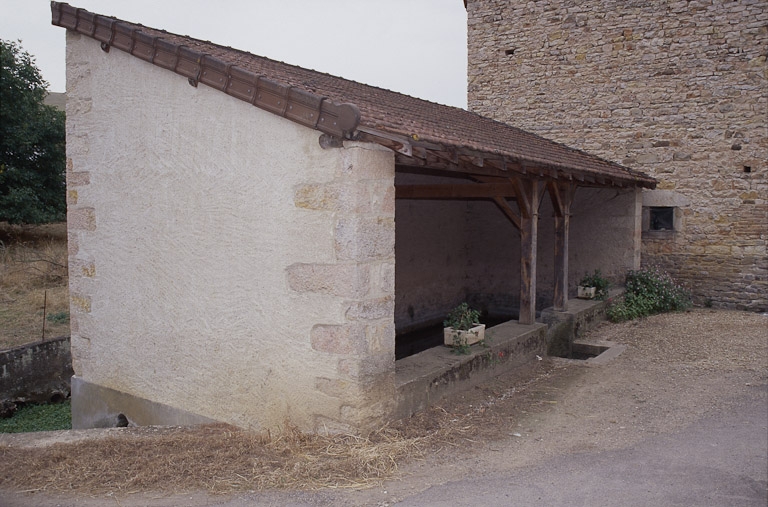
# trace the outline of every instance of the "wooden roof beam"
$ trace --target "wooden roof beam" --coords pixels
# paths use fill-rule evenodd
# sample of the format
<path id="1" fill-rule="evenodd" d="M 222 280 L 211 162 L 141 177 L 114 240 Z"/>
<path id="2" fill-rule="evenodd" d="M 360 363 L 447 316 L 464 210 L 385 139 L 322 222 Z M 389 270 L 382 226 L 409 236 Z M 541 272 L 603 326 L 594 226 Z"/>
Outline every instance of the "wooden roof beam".
<path id="1" fill-rule="evenodd" d="M 395 155 L 396 166 L 420 168 L 428 167 L 432 169 L 465 174 L 480 175 L 503 177 L 509 174 L 491 166 L 485 165 L 481 167 L 476 166 L 469 163 L 465 160 L 460 159 L 458 163 L 453 163 L 443 158 L 439 160 L 436 156 L 433 160 L 430 152 L 428 155 L 428 160 L 419 159 L 418 157 L 409 156 L 396 152 Z"/>
<path id="2" fill-rule="evenodd" d="M 397 199 L 460 199 L 483 198 L 510 198 L 514 199 L 516 195 L 516 188 L 512 183 L 507 182 L 503 183 L 481 183 L 459 184 L 430 184 L 408 185 L 397 185 L 395 188 L 395 195 Z"/>

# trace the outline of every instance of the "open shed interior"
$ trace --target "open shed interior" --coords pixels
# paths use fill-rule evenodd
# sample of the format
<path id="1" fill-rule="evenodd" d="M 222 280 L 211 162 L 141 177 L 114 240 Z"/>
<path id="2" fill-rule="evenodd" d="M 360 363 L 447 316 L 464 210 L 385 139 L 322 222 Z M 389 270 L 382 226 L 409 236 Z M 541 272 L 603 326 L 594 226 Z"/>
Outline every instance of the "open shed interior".
<path id="1" fill-rule="evenodd" d="M 442 323 L 449 311 L 465 300 L 482 312 L 486 325 L 488 317 L 494 320 L 516 318 L 519 301 L 519 234 L 493 203 L 464 199 L 397 199 L 395 209 L 396 231 L 395 249 L 396 261 L 395 294 L 396 357 L 400 358 L 421 351 L 427 346 L 440 345 L 442 338 Z M 446 176 L 397 172 L 395 185 L 472 183 L 459 176 Z"/>
<path id="2" fill-rule="evenodd" d="M 411 198 L 399 196 L 395 208 L 396 232 L 395 253 L 396 257 L 395 298 L 396 359 L 402 358 L 442 344 L 442 323 L 451 309 L 465 301 L 482 313 L 481 321 L 488 327 L 519 318 L 521 286 L 521 236 L 519 230 L 494 201 L 488 198 L 445 197 L 433 198 Z M 568 261 L 569 266 L 568 297 L 575 296 L 578 279 L 596 269 L 615 282 L 620 282 L 624 272 L 634 266 L 635 193 L 633 189 L 580 187 L 574 196 L 571 213 Z M 545 192 L 538 210 L 537 256 L 535 313 L 553 306 L 556 264 L 555 257 L 555 212 L 550 198 Z M 395 187 L 472 185 L 475 180 L 464 174 L 402 168 L 396 172 Z M 517 210 L 516 198 L 507 198 L 510 208 Z"/>

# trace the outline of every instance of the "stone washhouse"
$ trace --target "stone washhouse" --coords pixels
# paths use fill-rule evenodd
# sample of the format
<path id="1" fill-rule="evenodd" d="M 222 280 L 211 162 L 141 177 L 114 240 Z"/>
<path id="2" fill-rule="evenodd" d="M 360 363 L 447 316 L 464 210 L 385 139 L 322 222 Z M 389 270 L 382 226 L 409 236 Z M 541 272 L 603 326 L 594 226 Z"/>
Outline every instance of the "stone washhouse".
<path id="1" fill-rule="evenodd" d="M 465 300 L 523 334 L 540 330 L 536 313 L 548 307 L 565 312 L 583 273 L 597 269 L 615 280 L 640 264 L 642 188 L 654 188 L 654 178 L 468 111 L 430 102 L 53 2 L 52 23 L 67 29 L 67 184 L 73 369 L 72 390 L 73 427 L 110 426 L 120 415 L 132 424 L 193 424 L 217 421 L 259 430 L 290 424 L 307 431 L 365 431 L 424 407 L 430 401 L 427 390 L 403 381 L 409 359 L 447 353 L 442 346 L 396 361 L 398 336 L 442 321 L 450 309 Z"/>

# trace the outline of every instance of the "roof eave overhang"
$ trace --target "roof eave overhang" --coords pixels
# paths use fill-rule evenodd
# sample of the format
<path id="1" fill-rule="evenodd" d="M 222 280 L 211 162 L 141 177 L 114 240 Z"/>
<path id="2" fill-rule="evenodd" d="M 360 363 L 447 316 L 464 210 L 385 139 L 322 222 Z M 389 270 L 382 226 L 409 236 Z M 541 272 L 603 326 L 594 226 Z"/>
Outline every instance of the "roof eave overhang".
<path id="1" fill-rule="evenodd" d="M 470 176 L 495 177 L 500 178 L 522 177 L 573 182 L 576 186 L 607 187 L 636 187 L 652 189 L 656 186 L 656 179 L 647 176 L 630 173 L 623 177 L 603 174 L 598 171 L 586 171 L 542 161 L 526 160 L 507 154 L 486 152 L 459 145 L 420 139 L 416 136 L 409 137 L 359 125 L 358 130 L 353 139 L 382 145 L 395 151 L 395 162 L 399 168 L 425 169 L 464 174 Z"/>
<path id="2" fill-rule="evenodd" d="M 571 181 L 580 186 L 602 186 L 655 188 L 656 180 L 647 176 L 635 174 L 625 168 L 628 176 L 605 175 L 599 171 L 581 170 L 546 161 L 521 159 L 510 154 L 481 151 L 465 146 L 439 141 L 430 141 L 387 132 L 361 125 L 361 115 L 357 106 L 349 103 L 337 103 L 317 94 L 269 79 L 187 46 L 177 44 L 165 38 L 142 31 L 141 27 L 59 2 L 51 2 L 52 24 L 80 33 L 100 42 L 103 50 L 107 52 L 112 48 L 126 52 L 140 59 L 185 77 L 193 87 L 201 83 L 257 107 L 338 139 L 351 139 L 376 143 L 396 151 L 396 164 L 401 167 L 423 168 L 488 177 L 528 177 Z"/>

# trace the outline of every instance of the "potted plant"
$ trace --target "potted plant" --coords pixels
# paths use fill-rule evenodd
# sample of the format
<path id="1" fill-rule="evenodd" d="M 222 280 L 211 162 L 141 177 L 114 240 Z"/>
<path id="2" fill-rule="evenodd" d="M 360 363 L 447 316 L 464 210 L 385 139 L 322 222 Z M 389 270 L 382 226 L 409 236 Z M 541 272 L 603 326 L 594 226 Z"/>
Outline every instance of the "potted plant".
<path id="1" fill-rule="evenodd" d="M 593 274 L 584 273 L 585 275 L 578 284 L 578 297 L 584 299 L 594 299 L 605 300 L 608 296 L 608 290 L 609 284 L 608 280 L 602 277 L 600 270 L 595 270 Z"/>
<path id="2" fill-rule="evenodd" d="M 465 302 L 453 309 L 448 315 L 444 323 L 444 344 L 455 348 L 460 351 L 467 352 L 470 345 L 485 340 L 485 325 L 479 323 L 480 312 L 472 308 Z"/>

